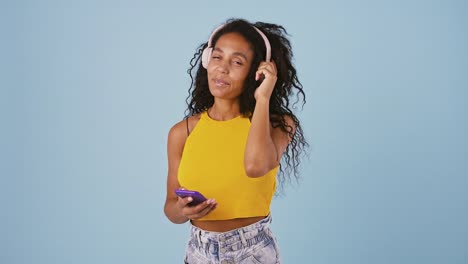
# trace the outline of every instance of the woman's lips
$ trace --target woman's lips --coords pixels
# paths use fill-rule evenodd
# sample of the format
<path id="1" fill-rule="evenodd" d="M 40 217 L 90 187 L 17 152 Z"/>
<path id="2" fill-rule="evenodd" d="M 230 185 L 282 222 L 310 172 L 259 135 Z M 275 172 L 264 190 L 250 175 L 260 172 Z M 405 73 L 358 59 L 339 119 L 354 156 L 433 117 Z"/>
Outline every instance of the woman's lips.
<path id="1" fill-rule="evenodd" d="M 215 85 L 219 87 L 228 86 L 229 84 L 229 83 L 221 79 L 215 79 L 213 80 Z"/>

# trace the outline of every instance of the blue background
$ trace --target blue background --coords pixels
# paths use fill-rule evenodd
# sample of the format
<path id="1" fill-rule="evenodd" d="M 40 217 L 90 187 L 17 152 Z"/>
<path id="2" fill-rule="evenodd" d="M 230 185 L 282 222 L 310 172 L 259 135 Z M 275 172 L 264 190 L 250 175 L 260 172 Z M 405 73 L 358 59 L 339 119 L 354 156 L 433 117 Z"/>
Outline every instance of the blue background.
<path id="1" fill-rule="evenodd" d="M 283 24 L 290 33 L 295 55 L 295 64 L 307 94 L 307 103 L 300 114 L 306 135 L 311 145 L 309 157 L 303 163 L 301 181 L 286 186 L 285 195 L 273 199 L 273 229 L 278 238 L 284 263 L 468 263 L 468 124 L 467 120 L 468 56 L 468 5 L 466 1 L 249 1 L 56 1 L 13 1 L 0 3 L 0 87 L 1 146 L 0 197 L 0 263 L 68 263 L 181 263 L 189 226 L 171 224 L 163 214 L 167 166 L 166 155 L 167 132 L 172 125 L 182 119 L 190 80 L 186 72 L 196 47 L 207 39 L 212 29 L 231 16 Z"/>

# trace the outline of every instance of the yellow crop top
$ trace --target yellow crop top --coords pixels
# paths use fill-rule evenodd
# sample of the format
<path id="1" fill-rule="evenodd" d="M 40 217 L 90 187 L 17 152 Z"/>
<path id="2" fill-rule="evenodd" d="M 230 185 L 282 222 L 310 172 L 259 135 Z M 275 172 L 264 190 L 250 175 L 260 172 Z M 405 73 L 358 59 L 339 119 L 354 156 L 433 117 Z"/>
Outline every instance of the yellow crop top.
<path id="1" fill-rule="evenodd" d="M 199 191 L 207 198 L 214 198 L 218 203 L 217 208 L 199 220 L 220 220 L 260 216 L 265 216 L 269 214 L 271 201 L 276 187 L 276 175 L 279 167 L 277 166 L 265 175 L 257 178 L 247 176 L 244 167 L 244 152 L 250 125 L 250 120 L 241 116 L 225 121 L 219 121 L 211 119 L 206 112 L 202 112 L 200 119 L 187 139 L 184 148 L 178 171 L 178 180 L 180 185 L 186 189 Z"/>

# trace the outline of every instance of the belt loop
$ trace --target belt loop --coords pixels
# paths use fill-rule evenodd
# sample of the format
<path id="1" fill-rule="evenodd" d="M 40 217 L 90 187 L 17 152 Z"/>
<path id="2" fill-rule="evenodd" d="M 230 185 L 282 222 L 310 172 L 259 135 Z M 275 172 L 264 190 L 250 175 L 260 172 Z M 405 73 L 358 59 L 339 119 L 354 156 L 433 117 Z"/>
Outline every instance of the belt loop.
<path id="1" fill-rule="evenodd" d="M 203 247 L 203 245 L 201 241 L 201 230 L 197 230 L 196 235 L 199 247 Z"/>
<path id="2" fill-rule="evenodd" d="M 244 236 L 244 232 L 242 228 L 239 229 L 239 234 L 243 245 L 244 247 L 248 247 L 247 242 Z"/>
<path id="3" fill-rule="evenodd" d="M 270 224 L 271 224 L 272 220 L 271 214 L 269 214 L 266 219 L 265 223 L 263 223 L 263 228 L 265 229 L 269 228 Z"/>

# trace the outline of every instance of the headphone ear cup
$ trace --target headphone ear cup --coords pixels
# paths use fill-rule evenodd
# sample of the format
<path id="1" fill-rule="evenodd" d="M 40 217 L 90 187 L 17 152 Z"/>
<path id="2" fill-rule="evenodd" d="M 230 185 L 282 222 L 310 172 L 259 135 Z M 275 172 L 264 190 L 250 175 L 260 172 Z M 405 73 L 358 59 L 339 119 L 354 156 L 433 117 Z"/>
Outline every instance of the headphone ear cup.
<path id="1" fill-rule="evenodd" d="M 208 47 L 204 49 L 202 53 L 202 65 L 206 70 L 208 66 L 208 65 L 211 55 L 213 49 Z"/>

